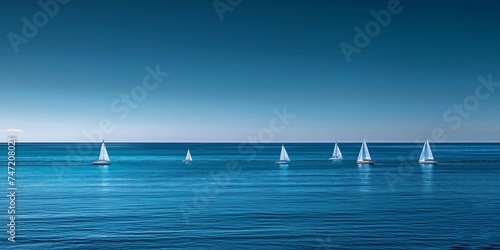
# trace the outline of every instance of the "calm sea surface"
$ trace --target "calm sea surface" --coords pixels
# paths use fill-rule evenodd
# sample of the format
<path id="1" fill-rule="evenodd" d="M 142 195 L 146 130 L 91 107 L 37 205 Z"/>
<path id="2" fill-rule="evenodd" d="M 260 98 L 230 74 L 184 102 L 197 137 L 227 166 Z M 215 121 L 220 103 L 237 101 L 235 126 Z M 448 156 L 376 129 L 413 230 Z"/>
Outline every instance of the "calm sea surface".
<path id="1" fill-rule="evenodd" d="M 4 142 L 0 150 L 3 168 L 2 198 L 0 198 L 0 222 L 3 226 L 0 249 L 469 249 L 500 249 L 500 144 L 431 144 L 439 165 L 423 166 L 415 164 L 423 144 L 368 143 L 375 166 L 358 166 L 355 161 L 361 144 L 339 143 L 346 160 L 339 163 L 328 162 L 334 144 L 286 144 L 292 163 L 286 168 L 273 164 L 278 160 L 281 144 L 252 145 L 248 144 L 173 144 L 108 143 L 107 148 L 113 165 L 106 167 L 89 165 L 99 154 L 100 144 L 17 144 L 16 192 L 16 243 L 7 242 L 8 205 L 7 190 L 7 148 Z M 195 163 L 187 165 L 181 163 L 189 147 Z"/>

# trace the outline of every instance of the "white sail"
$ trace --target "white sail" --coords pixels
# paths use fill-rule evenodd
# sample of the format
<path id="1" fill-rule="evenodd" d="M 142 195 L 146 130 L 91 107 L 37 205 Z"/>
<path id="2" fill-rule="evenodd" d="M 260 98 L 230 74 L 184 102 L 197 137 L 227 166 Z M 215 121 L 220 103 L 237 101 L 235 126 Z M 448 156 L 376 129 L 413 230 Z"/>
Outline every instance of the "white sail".
<path id="1" fill-rule="evenodd" d="M 282 161 L 289 162 L 290 160 L 290 159 L 284 146 L 285 145 L 282 145 L 280 157 L 280 161 Z"/>
<path id="2" fill-rule="evenodd" d="M 427 141 L 427 159 L 434 161 L 434 157 L 432 152 L 428 139 Z"/>
<path id="3" fill-rule="evenodd" d="M 192 157 L 189 149 L 188 149 L 185 160 L 183 161 L 188 162 L 192 162 Z"/>
<path id="4" fill-rule="evenodd" d="M 364 151 L 364 155 L 363 159 L 366 160 L 370 160 L 371 162 L 371 157 L 369 152 L 365 139 L 363 142 Z"/>
<path id="5" fill-rule="evenodd" d="M 358 155 L 357 161 L 360 162 L 370 162 L 372 161 L 371 158 L 367 145 L 365 140 L 363 140 L 363 142 L 361 146 L 360 151 Z"/>
<path id="6" fill-rule="evenodd" d="M 333 156 L 329 159 L 343 159 L 343 157 L 339 147 L 338 146 L 337 142 L 336 141 L 332 155 Z"/>
<path id="7" fill-rule="evenodd" d="M 363 150 L 364 152 L 364 147 L 362 144 L 360 151 L 358 155 L 357 161 L 363 161 L 363 157 L 364 153 Z"/>
<path id="8" fill-rule="evenodd" d="M 99 157 L 99 161 L 110 161 L 110 159 L 105 146 L 104 141 L 101 146 L 100 154 Z"/>
<path id="9" fill-rule="evenodd" d="M 434 159 L 432 151 L 430 147 L 430 145 L 428 139 L 427 139 L 422 150 L 419 160 L 421 162 L 430 162 L 434 161 Z"/>

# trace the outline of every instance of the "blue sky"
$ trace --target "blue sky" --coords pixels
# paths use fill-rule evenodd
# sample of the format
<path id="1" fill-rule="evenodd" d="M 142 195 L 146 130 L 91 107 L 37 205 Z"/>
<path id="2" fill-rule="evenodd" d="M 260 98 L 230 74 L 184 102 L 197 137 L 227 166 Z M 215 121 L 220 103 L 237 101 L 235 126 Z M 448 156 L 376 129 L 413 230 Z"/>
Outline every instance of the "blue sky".
<path id="1" fill-rule="evenodd" d="M 469 95 L 474 97 L 480 75 L 500 83 L 500 2 L 490 1 L 400 1 L 400 13 L 391 15 L 391 21 L 348 63 L 339 46 L 342 41 L 354 45 L 355 25 L 363 30 L 366 24 L 374 20 L 371 11 L 387 10 L 389 1 L 282 1 L 244 0 L 231 11 L 226 11 L 222 22 L 211 1 L 71 1 L 60 8 L 27 44 L 20 44 L 16 54 L 8 37 L 9 32 L 22 36 L 23 17 L 31 18 L 42 9 L 36 1 L 4 1 L 0 3 L 1 28 L 4 38 L 0 40 L 1 69 L 0 129 L 18 128 L 24 130 L 18 138 L 29 141 L 86 141 L 83 131 L 97 130 L 102 119 L 110 119 L 115 130 L 103 135 L 107 141 L 244 141 L 270 126 L 274 108 L 297 115 L 284 130 L 274 134 L 274 141 L 358 141 L 365 137 L 370 141 L 411 141 L 431 138 L 434 130 L 443 129 L 447 141 L 500 141 L 500 91 L 493 92 L 477 104 L 465 117 L 456 112 L 449 113 L 447 122 L 442 116 L 456 104 L 463 104 Z M 170 73 L 156 89 L 147 92 L 147 97 L 122 120 L 119 113 L 112 111 L 111 103 L 141 85 L 147 65 Z"/>

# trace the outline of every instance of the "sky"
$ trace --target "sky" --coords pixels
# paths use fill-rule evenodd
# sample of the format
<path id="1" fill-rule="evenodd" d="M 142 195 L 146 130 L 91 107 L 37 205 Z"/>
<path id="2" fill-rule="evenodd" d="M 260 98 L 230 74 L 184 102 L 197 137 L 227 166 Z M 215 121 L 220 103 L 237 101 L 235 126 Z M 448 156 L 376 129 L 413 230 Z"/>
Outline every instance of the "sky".
<path id="1" fill-rule="evenodd" d="M 500 141 L 500 10 L 500 1 L 434 1 L 416 0 L 394 1 L 251 0 L 233 1 L 221 0 L 69 1 L 41 0 L 49 6 L 47 11 L 36 1 L 0 1 L 0 33 L 4 35 L 0 42 L 0 84 L 2 96 L 0 100 L 0 137 L 15 134 L 23 141 L 96 141 L 102 137 L 107 141 L 326 141 L 413 141 L 428 138 L 434 141 Z M 340 45 L 348 43 L 351 53 L 347 58 Z M 130 102 L 123 101 L 123 95 L 132 97 Z M 142 85 L 146 77 L 149 90 Z M 283 110 L 290 115 L 283 120 Z M 15 133 L 10 129 L 19 129 L 24 132 Z M 363 34 L 359 35 L 354 27 L 359 28 Z M 34 25 L 36 32 L 29 28 Z"/>

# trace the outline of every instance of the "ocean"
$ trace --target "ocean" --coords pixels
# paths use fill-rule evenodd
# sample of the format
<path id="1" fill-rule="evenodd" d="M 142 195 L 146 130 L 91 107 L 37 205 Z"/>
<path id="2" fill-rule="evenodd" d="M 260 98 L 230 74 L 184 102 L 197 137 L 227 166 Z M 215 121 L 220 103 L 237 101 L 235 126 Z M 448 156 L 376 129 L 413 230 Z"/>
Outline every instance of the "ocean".
<path id="1" fill-rule="evenodd" d="M 416 164 L 423 144 L 405 143 L 368 143 L 371 155 L 376 164 L 372 166 L 357 166 L 356 159 L 361 143 L 338 143 L 346 160 L 339 162 L 328 161 L 333 149 L 334 143 L 285 143 L 292 162 L 287 168 L 273 164 L 278 160 L 281 144 L 199 143 L 106 143 L 112 164 L 108 166 L 94 166 L 90 163 L 98 157 L 100 144 L 56 143 L 21 143 L 16 144 L 16 199 L 15 242 L 8 241 L 9 205 L 7 176 L 7 144 L 1 144 L 0 154 L 5 155 L 0 162 L 4 166 L 2 187 L 4 195 L 0 199 L 0 216 L 3 227 L 1 249 L 500 249 L 500 143 L 447 143 L 431 144 L 438 165 L 424 166 Z M 194 161 L 191 165 L 181 163 L 189 147 Z"/>

